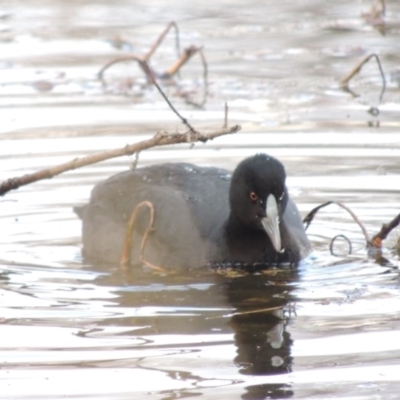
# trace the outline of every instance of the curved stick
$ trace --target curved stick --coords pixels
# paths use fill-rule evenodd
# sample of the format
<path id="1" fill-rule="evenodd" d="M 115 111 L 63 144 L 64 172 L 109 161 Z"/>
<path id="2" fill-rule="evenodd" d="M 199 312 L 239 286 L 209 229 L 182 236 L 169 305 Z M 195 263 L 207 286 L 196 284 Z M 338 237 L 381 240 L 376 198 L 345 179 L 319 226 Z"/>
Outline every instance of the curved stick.
<path id="1" fill-rule="evenodd" d="M 207 100 L 208 94 L 208 67 L 206 59 L 202 48 L 201 48 L 197 50 L 202 63 L 203 69 L 203 97 L 201 101 L 199 102 L 194 101 L 184 96 L 186 104 L 192 105 L 198 108 L 202 108 L 205 104 Z"/>
<path id="2" fill-rule="evenodd" d="M 333 201 L 329 201 L 325 203 L 316 207 L 308 213 L 308 215 L 303 219 L 303 223 L 306 224 L 305 229 L 306 231 L 319 210 L 331 204 L 335 204 L 347 211 L 352 217 L 355 222 L 359 225 L 364 235 L 366 241 L 366 245 L 369 246 L 371 245 L 371 241 L 369 237 L 368 233 L 366 229 L 362 223 L 350 208 L 349 208 L 342 203 Z"/>
<path id="3" fill-rule="evenodd" d="M 140 255 L 140 262 L 148 267 L 156 270 L 162 272 L 166 271 L 161 267 L 155 265 L 148 261 L 144 257 L 144 251 L 147 240 L 149 234 L 153 229 L 154 220 L 155 216 L 155 212 L 154 207 L 152 203 L 148 201 L 142 201 L 135 207 L 132 213 L 128 222 L 125 236 L 124 245 L 121 257 L 120 263 L 122 267 L 126 268 L 130 263 L 130 257 L 132 246 L 132 238 L 134 223 L 136 219 L 137 214 L 141 207 L 146 206 L 150 209 L 150 220 L 145 232 L 142 238 L 141 244 Z"/>
<path id="4" fill-rule="evenodd" d="M 99 80 L 102 82 L 103 86 L 105 85 L 104 78 L 104 72 L 112 66 L 118 63 L 129 61 L 134 61 L 138 62 L 139 65 L 146 74 L 149 83 L 151 80 L 146 72 L 147 71 L 143 69 L 142 64 L 145 60 L 144 58 L 136 55 L 130 55 L 128 56 L 122 56 L 114 59 L 105 64 L 98 73 L 97 75 Z"/>
<path id="5" fill-rule="evenodd" d="M 332 238 L 329 248 L 330 248 L 330 251 L 331 255 L 335 256 L 339 256 L 339 255 L 335 253 L 333 248 L 334 244 L 334 243 L 338 238 L 342 238 L 346 240 L 349 246 L 348 254 L 346 255 L 350 255 L 352 252 L 352 246 L 351 242 L 345 235 L 341 234 L 339 234 Z"/>
<path id="6" fill-rule="evenodd" d="M 382 81 L 382 89 L 379 97 L 379 101 L 381 104 L 383 97 L 384 93 L 386 89 L 386 81 L 382 66 L 378 54 L 372 53 L 367 56 L 350 71 L 345 77 L 341 79 L 340 84 L 342 89 L 346 90 L 355 96 L 357 96 L 349 87 L 349 82 L 356 74 L 360 72 L 364 64 L 366 64 L 371 58 L 375 58 L 381 75 Z"/>
<path id="7" fill-rule="evenodd" d="M 179 33 L 179 29 L 175 21 L 171 21 L 155 42 L 150 49 L 146 54 L 144 57 L 144 61 L 148 61 L 155 51 L 163 41 L 171 28 L 172 27 L 176 28 L 175 29 L 176 39 L 175 38 L 176 43 L 177 57 L 181 56 L 180 55 L 180 46 Z"/>

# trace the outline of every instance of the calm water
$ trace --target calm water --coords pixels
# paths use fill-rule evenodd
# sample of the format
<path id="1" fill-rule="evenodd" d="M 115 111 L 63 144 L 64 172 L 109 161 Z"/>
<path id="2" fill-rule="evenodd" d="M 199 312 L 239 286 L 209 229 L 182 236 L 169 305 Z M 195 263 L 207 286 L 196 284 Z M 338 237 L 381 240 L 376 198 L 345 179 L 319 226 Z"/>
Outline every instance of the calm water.
<path id="1" fill-rule="evenodd" d="M 0 181 L 106 149 L 117 148 L 151 136 L 159 130 L 175 131 L 184 128 L 153 88 L 145 88 L 143 77 L 135 65 L 119 65 L 107 73 L 107 85 L 104 89 L 95 76 L 104 63 L 130 50 L 142 55 L 171 19 L 179 23 L 182 46 L 203 45 L 209 69 L 209 99 L 203 110 L 185 104 L 179 92 L 201 99 L 201 61 L 196 57 L 184 69 L 178 85 L 165 88 L 177 108 L 199 129 L 214 130 L 223 125 L 223 103 L 229 103 L 229 123 L 243 125 L 240 133 L 216 139 L 211 143 L 160 148 L 141 153 L 139 165 L 175 160 L 233 168 L 243 157 L 261 151 L 277 156 L 287 166 L 289 190 L 304 215 L 315 206 L 327 200 L 341 201 L 353 209 L 371 236 L 400 212 L 400 41 L 400 4 L 388 1 L 384 35 L 360 15 L 371 7 L 369 2 L 281 1 L 222 1 L 217 4 L 193 2 L 184 5 L 177 1 L 56 1 L 33 0 L 28 2 L 4 1 L 0 10 Z M 132 159 L 126 157 L 91 166 L 21 188 L 0 198 L 0 399 L 179 399 L 193 397 L 208 399 L 302 399 L 398 399 L 400 391 L 400 336 L 399 256 L 394 250 L 400 230 L 389 235 L 381 259 L 368 258 L 361 230 L 344 211 L 333 205 L 321 211 L 308 230 L 315 252 L 296 270 L 275 271 L 271 274 L 229 277 L 203 270 L 181 274 L 157 274 L 136 268 L 128 275 L 117 266 L 87 265 L 81 259 L 80 223 L 71 208 L 87 201 L 94 183 L 129 167 Z M 369 53 L 379 54 L 387 81 L 383 103 L 379 103 L 381 80 L 376 63 L 372 60 L 349 85 L 358 97 L 340 90 L 339 80 Z M 151 62 L 160 73 L 174 61 L 174 42 L 172 33 Z M 329 243 L 336 234 L 344 234 L 352 241 L 353 253 L 348 256 L 346 244 L 337 244 L 341 257 L 330 256 Z M 122 50 L 116 47 L 117 39 L 126 41 Z M 370 107 L 379 107 L 378 116 L 369 113 Z"/>

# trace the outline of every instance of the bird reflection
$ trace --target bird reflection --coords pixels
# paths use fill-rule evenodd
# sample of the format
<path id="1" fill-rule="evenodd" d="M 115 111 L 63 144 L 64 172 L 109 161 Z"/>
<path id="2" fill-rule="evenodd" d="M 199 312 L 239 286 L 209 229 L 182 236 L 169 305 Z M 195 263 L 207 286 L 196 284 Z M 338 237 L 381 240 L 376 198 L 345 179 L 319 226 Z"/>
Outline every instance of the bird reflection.
<path id="1" fill-rule="evenodd" d="M 288 304 L 289 293 L 291 289 L 290 283 L 295 277 L 295 272 L 289 271 L 285 273 L 280 273 L 275 276 L 265 275 L 250 275 L 228 281 L 226 285 L 226 294 L 229 302 L 237 310 L 231 318 L 230 325 L 235 333 L 235 344 L 237 348 L 237 355 L 234 360 L 238 366 L 240 374 L 249 375 L 269 375 L 284 374 L 290 372 L 292 367 L 291 346 L 293 342 L 286 330 L 287 318 L 284 311 Z M 287 384 L 265 384 L 247 387 L 242 399 L 288 398 L 293 396 L 293 392 Z"/>
<path id="2" fill-rule="evenodd" d="M 293 359 L 291 355 L 292 338 L 286 328 L 291 317 L 289 300 L 293 284 L 298 279 L 295 269 L 275 270 L 267 274 L 260 273 L 237 276 L 218 275 L 210 271 L 190 271 L 185 276 L 169 274 L 162 276 L 144 272 L 139 267 L 127 282 L 123 283 L 124 278 L 122 274 L 102 275 L 99 279 L 98 283 L 115 286 L 119 296 L 118 307 L 127 310 L 131 309 L 141 310 L 141 314 L 121 316 L 119 320 L 113 317 L 111 321 L 102 321 L 107 325 L 111 323 L 139 327 L 135 332 L 142 339 L 151 340 L 152 347 L 157 346 L 159 335 L 196 335 L 207 334 L 216 345 L 233 343 L 227 338 L 222 341 L 218 338 L 219 334 L 234 334 L 234 344 L 236 348 L 236 355 L 232 355 L 232 361 L 237 367 L 240 374 L 248 376 L 267 376 L 291 373 Z M 245 399 L 289 398 L 294 395 L 290 385 L 275 383 L 247 386 L 241 397 Z M 146 311 L 154 308 L 158 311 L 154 313 Z M 170 347 L 176 349 L 176 341 Z M 194 345 L 190 340 L 189 347 Z M 183 365 L 181 372 L 186 370 Z"/>

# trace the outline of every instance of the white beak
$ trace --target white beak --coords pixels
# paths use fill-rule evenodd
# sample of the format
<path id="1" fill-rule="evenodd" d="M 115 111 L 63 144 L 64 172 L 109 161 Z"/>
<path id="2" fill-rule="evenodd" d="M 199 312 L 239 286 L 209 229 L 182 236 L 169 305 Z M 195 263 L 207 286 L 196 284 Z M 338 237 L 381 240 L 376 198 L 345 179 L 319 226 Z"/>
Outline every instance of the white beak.
<path id="1" fill-rule="evenodd" d="M 277 252 L 281 252 L 281 238 L 279 226 L 279 212 L 277 202 L 274 195 L 270 194 L 267 199 L 266 206 L 266 214 L 267 216 L 262 219 L 262 223 L 263 227 L 268 235 L 274 247 Z"/>

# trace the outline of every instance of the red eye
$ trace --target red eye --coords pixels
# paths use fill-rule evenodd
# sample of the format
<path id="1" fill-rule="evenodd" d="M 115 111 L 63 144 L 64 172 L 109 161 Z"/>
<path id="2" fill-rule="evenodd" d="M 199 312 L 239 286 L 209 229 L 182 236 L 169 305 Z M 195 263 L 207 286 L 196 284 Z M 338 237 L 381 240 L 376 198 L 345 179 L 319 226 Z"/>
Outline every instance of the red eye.
<path id="1" fill-rule="evenodd" d="M 250 191 L 249 196 L 252 201 L 256 201 L 258 198 L 258 197 L 255 192 L 251 192 Z"/>

